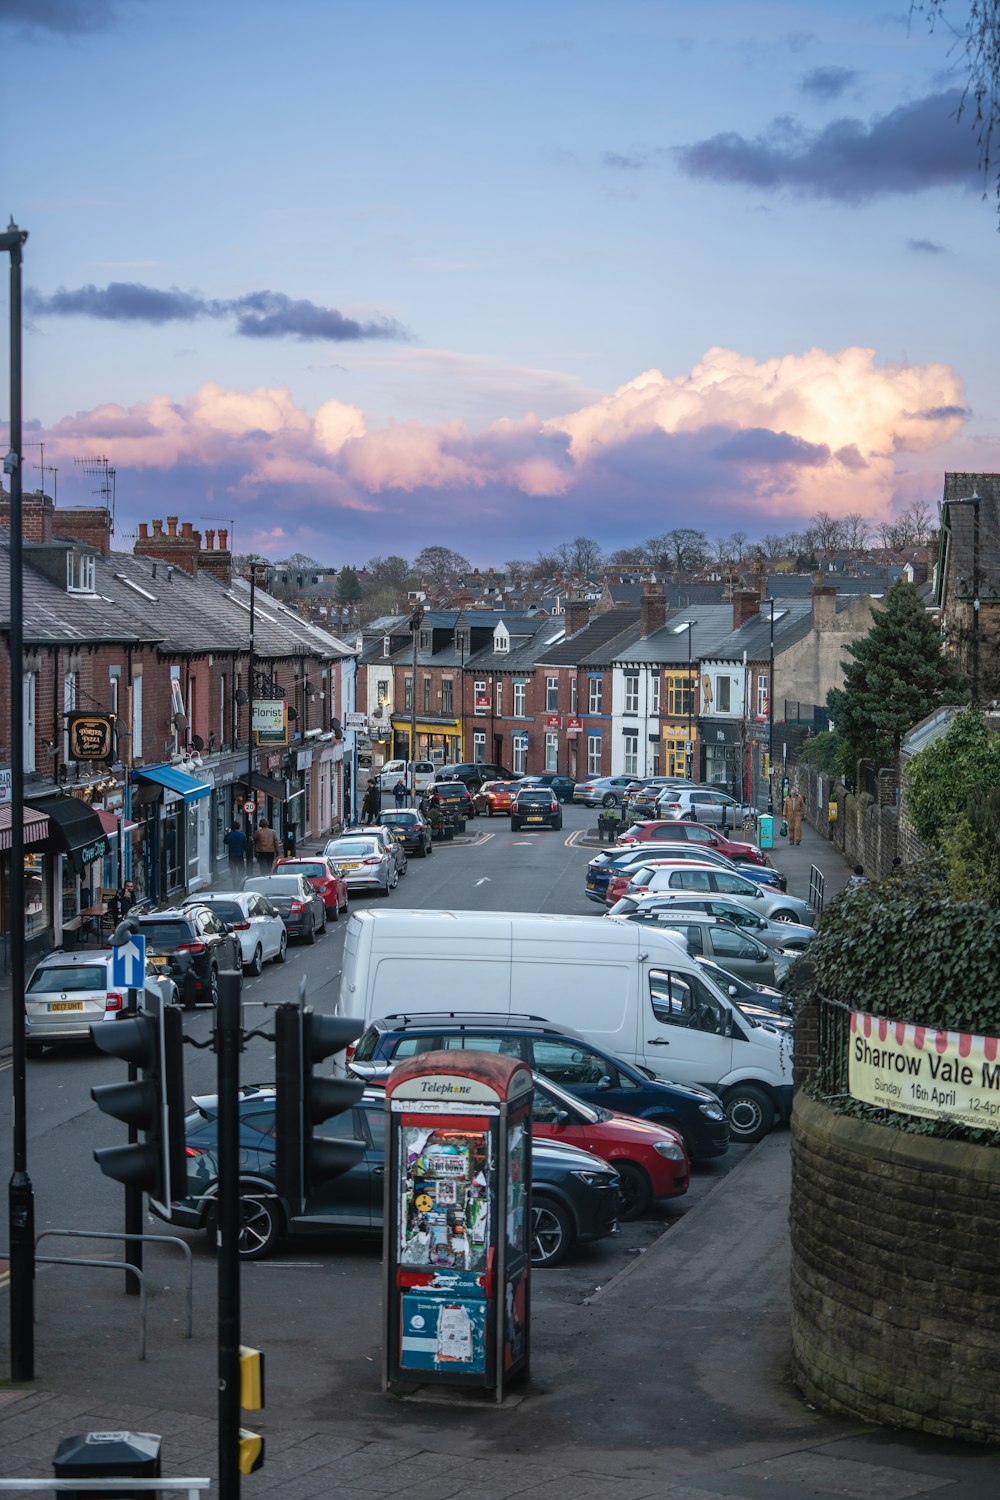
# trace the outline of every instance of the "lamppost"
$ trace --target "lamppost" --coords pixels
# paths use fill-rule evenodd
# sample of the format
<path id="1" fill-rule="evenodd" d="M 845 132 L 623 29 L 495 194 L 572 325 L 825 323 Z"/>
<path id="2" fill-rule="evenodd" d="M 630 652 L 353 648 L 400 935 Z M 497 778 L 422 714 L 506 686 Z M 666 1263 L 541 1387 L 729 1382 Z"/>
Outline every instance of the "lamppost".
<path id="1" fill-rule="evenodd" d="M 416 757 L 416 701 L 417 667 L 419 636 L 423 617 L 423 607 L 419 600 L 408 623 L 412 638 L 412 666 L 410 716 L 409 760 L 411 804 L 416 805 L 415 767 Z"/>
<path id="2" fill-rule="evenodd" d="M 775 602 L 773 598 L 766 600 L 770 610 L 769 633 L 768 717 L 768 787 L 767 810 L 769 815 L 773 815 L 774 810 L 773 799 L 773 748 L 774 726 L 774 612 Z"/>
<path id="3" fill-rule="evenodd" d="M 692 629 L 694 621 L 690 620 L 686 622 L 688 641 L 688 666 L 686 699 L 687 703 L 686 777 L 691 780 L 693 757 L 692 724 L 693 712 L 694 689 L 692 669 Z"/>
<path id="4" fill-rule="evenodd" d="M 250 620 L 247 693 L 248 701 L 248 772 L 247 776 L 248 800 L 255 800 L 254 775 L 255 768 L 254 741 L 255 653 L 255 611 L 256 577 L 257 568 L 262 565 L 262 560 L 252 557 L 249 562 L 250 584 Z M 250 829 L 251 839 L 253 832 L 253 826 L 251 821 Z"/>

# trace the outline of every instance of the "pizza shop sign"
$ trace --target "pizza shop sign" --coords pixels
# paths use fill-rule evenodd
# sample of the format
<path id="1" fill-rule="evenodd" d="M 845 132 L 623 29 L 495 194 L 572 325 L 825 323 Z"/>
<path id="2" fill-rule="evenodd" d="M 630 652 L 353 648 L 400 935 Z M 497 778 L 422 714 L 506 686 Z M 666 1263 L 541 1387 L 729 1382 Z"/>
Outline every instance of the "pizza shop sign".
<path id="1" fill-rule="evenodd" d="M 1000 1038 L 941 1030 L 852 1012 L 849 1059 L 849 1088 L 852 1096 L 866 1103 L 925 1118 L 945 1118 L 972 1128 L 996 1129 L 1000 1123 Z"/>

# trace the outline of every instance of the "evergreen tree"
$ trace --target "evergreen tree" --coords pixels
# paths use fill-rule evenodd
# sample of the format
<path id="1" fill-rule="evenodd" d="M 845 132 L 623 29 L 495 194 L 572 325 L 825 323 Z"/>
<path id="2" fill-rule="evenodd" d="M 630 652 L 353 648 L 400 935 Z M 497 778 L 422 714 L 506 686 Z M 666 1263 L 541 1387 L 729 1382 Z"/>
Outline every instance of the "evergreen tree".
<path id="1" fill-rule="evenodd" d="M 827 704 L 836 727 L 848 744 L 852 763 L 862 758 L 873 761 L 877 767 L 898 766 L 901 742 L 906 732 L 943 703 L 964 702 L 967 696 L 953 661 L 944 655 L 937 627 L 923 606 L 913 585 L 900 581 L 888 592 L 885 608 L 876 612 L 868 635 L 846 648 L 845 685 L 828 693 Z"/>
<path id="2" fill-rule="evenodd" d="M 339 603 L 350 604 L 356 602 L 361 596 L 361 587 L 355 570 L 349 566 L 344 566 L 338 575 L 336 587 L 336 597 Z"/>

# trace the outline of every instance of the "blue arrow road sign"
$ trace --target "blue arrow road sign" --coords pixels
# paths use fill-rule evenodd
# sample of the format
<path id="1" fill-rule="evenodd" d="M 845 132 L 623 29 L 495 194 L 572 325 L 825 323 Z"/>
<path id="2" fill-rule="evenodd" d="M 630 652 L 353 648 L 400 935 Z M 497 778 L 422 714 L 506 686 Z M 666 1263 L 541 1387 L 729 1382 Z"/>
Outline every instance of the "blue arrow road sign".
<path id="1" fill-rule="evenodd" d="M 128 943 L 112 949 L 112 980 L 114 984 L 126 988 L 143 989 L 145 981 L 145 939 L 143 935 L 132 935 Z"/>

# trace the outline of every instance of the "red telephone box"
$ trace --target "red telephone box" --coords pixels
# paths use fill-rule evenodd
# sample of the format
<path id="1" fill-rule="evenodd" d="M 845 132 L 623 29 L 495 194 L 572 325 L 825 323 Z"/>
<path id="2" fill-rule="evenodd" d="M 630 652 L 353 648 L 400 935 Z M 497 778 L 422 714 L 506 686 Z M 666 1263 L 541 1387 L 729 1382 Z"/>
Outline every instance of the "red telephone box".
<path id="1" fill-rule="evenodd" d="M 529 1364 L 531 1119 L 532 1073 L 522 1062 L 493 1053 L 444 1050 L 422 1054 L 396 1066 L 387 1085 L 387 1156 L 385 1219 L 386 1331 L 382 1386 L 433 1384 L 491 1389 L 502 1402 L 506 1382 L 525 1373 Z"/>

